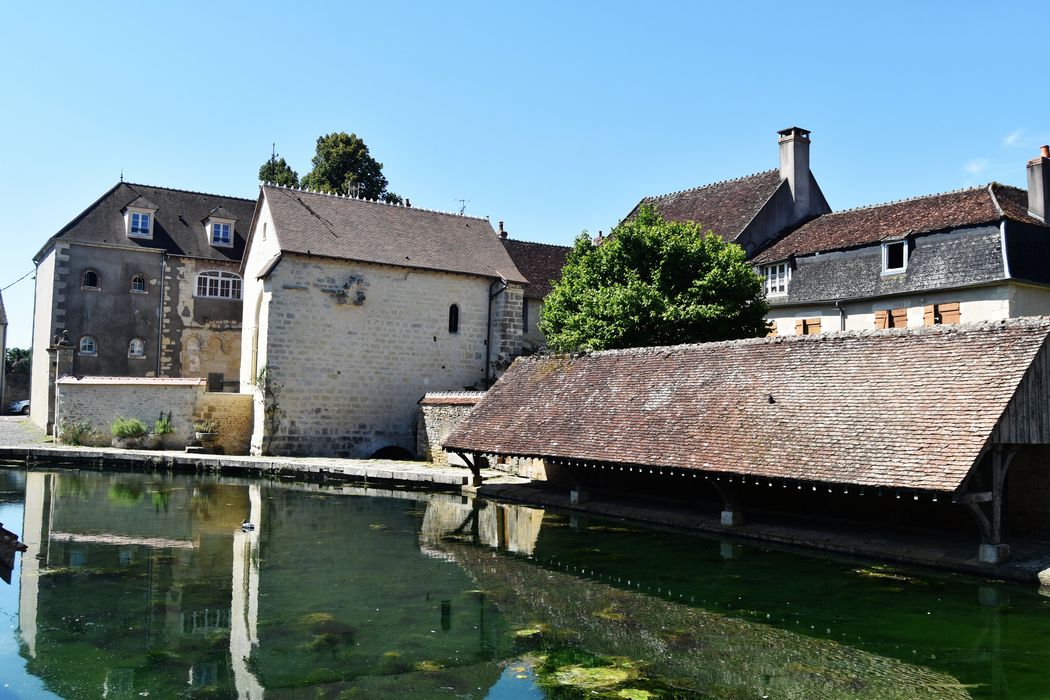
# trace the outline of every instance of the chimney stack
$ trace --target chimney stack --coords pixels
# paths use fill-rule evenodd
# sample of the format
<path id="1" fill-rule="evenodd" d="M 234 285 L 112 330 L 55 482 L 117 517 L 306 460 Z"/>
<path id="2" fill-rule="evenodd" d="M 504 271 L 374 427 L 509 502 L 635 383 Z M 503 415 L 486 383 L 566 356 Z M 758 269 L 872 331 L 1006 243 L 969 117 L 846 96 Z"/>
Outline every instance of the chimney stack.
<path id="1" fill-rule="evenodd" d="M 508 236 L 507 232 L 504 229 L 504 224 L 503 220 L 498 222 L 499 228 L 499 235 L 501 239 L 506 239 Z"/>
<path id="2" fill-rule="evenodd" d="M 1028 208 L 1029 214 L 1046 223 L 1050 223 L 1048 219 L 1050 212 L 1050 146 L 1043 145 L 1039 156 L 1027 163 L 1028 195 Z"/>
<path id="3" fill-rule="evenodd" d="M 780 177 L 788 181 L 794 203 L 794 213 L 796 221 L 809 216 L 811 191 L 810 180 L 810 161 L 809 150 L 810 144 L 809 131 L 798 127 L 790 127 L 779 132 L 780 164 Z"/>

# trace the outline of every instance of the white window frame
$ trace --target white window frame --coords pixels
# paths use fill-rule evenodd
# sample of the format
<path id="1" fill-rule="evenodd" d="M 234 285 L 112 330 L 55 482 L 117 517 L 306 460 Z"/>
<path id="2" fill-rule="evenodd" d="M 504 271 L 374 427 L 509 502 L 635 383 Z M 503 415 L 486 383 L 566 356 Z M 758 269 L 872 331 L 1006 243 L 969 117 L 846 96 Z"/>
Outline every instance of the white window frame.
<path id="1" fill-rule="evenodd" d="M 234 226 L 235 220 L 209 218 L 207 225 L 207 231 L 210 245 L 214 247 L 229 248 L 233 247 L 235 232 Z M 216 234 L 224 228 L 225 226 L 228 231 L 228 240 L 225 241 L 216 239 Z"/>
<path id="2" fill-rule="evenodd" d="M 95 337 L 90 335 L 83 335 L 78 342 L 78 354 L 85 356 L 97 356 L 98 350 L 98 343 Z M 85 349 L 85 342 L 90 342 L 90 349 Z"/>
<path id="3" fill-rule="evenodd" d="M 145 359 L 146 355 L 145 346 L 145 341 L 141 338 L 136 337 L 129 340 L 128 351 L 128 358 L 135 359 Z M 139 353 L 133 352 L 136 348 L 136 343 L 140 351 Z"/>
<path id="4" fill-rule="evenodd" d="M 902 273 L 906 271 L 908 264 L 908 244 L 907 240 L 895 240 L 883 242 L 881 247 L 882 275 L 893 275 Z M 896 245 L 902 245 L 902 266 L 898 268 L 888 268 L 889 254 L 889 247 Z"/>
<path id="5" fill-rule="evenodd" d="M 126 233 L 129 238 L 152 239 L 155 219 L 155 211 L 147 209 L 129 208 L 126 213 Z M 146 233 L 136 229 L 136 222 L 140 223 L 138 228 L 141 229 L 141 223 L 142 217 L 147 217 L 147 228 Z"/>
<path id="6" fill-rule="evenodd" d="M 145 275 L 137 273 L 131 276 L 129 283 L 129 290 L 131 293 L 142 294 L 146 294 L 148 291 L 148 281 Z M 136 289 L 135 284 L 136 279 L 142 279 L 142 289 Z"/>
<path id="7" fill-rule="evenodd" d="M 783 296 L 787 295 L 791 277 L 791 265 L 786 262 L 761 266 L 762 275 L 764 282 L 764 289 L 767 297 Z"/>
<path id="8" fill-rule="evenodd" d="M 197 298 L 224 299 L 238 301 L 242 299 L 243 288 L 242 278 L 234 273 L 217 270 L 210 270 L 197 273 L 193 295 Z"/>

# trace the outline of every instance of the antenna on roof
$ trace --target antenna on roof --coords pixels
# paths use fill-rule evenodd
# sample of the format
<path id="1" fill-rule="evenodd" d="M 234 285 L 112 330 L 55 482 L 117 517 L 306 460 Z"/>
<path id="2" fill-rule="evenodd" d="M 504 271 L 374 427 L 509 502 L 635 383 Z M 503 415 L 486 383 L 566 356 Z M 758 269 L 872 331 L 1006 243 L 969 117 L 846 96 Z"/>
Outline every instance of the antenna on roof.
<path id="1" fill-rule="evenodd" d="M 464 215 L 466 204 L 472 200 L 464 199 L 456 199 L 453 201 L 457 201 L 461 204 L 459 212 L 460 215 Z"/>

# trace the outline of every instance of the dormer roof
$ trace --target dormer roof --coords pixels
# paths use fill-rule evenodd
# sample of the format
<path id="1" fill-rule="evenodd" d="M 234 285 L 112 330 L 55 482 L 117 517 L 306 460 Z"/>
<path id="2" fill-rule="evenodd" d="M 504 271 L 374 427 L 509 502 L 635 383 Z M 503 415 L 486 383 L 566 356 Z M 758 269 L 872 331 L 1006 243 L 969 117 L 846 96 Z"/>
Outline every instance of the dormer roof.
<path id="1" fill-rule="evenodd" d="M 124 212 L 131 209 L 138 209 L 156 211 L 158 210 L 158 206 L 145 197 L 140 195 L 126 205 L 121 211 Z"/>
<path id="2" fill-rule="evenodd" d="M 204 220 L 205 221 L 212 218 L 217 219 L 229 220 L 236 221 L 238 218 L 235 213 L 220 205 L 213 209 Z"/>

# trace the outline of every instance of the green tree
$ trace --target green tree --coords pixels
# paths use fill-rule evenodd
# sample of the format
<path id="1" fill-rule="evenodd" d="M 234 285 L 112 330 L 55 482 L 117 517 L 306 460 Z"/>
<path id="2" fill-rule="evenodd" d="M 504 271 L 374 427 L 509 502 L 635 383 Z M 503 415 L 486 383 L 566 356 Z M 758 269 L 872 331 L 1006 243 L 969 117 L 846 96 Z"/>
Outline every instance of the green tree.
<path id="1" fill-rule="evenodd" d="M 304 188 L 370 199 L 381 199 L 388 202 L 401 203 L 401 197 L 387 190 L 388 181 L 382 172 L 383 165 L 372 157 L 366 144 L 355 134 L 339 132 L 324 135 L 317 139 L 316 152 L 312 160 L 313 169 L 301 179 Z"/>
<path id="2" fill-rule="evenodd" d="M 6 350 L 5 365 L 5 371 L 11 371 L 17 363 L 21 370 L 28 372 L 29 365 L 31 354 L 31 350 L 22 348 L 9 348 Z"/>
<path id="3" fill-rule="evenodd" d="M 647 206 L 634 218 L 621 224 L 598 246 L 585 233 L 578 237 L 558 281 L 545 300 L 539 325 L 552 349 L 559 351 L 595 350 L 724 340 L 760 336 L 768 332 L 764 317 L 767 311 L 761 280 L 746 261 L 743 249 L 703 230 L 698 224 L 666 221 Z"/>
<path id="4" fill-rule="evenodd" d="M 299 175 L 287 163 L 283 157 L 278 158 L 275 154 L 260 167 L 259 172 L 259 178 L 260 182 L 267 182 L 290 187 L 299 187 Z"/>

